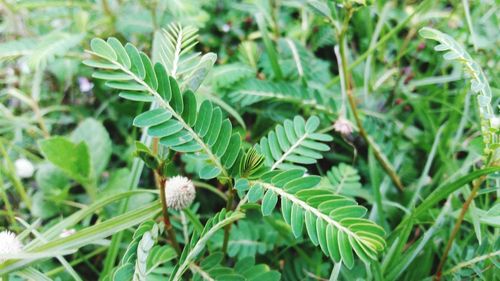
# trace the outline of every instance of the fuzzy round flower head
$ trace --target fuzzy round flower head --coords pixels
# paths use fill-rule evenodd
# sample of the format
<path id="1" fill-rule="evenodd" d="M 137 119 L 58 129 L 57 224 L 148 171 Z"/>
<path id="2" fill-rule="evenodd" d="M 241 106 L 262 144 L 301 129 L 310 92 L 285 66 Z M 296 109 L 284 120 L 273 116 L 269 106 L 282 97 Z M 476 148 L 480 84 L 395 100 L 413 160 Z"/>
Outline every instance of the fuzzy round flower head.
<path id="1" fill-rule="evenodd" d="M 166 202 L 168 207 L 177 210 L 181 210 L 187 207 L 192 203 L 195 198 L 195 188 L 191 180 L 185 177 L 181 176 L 175 176 L 166 181 L 165 186 L 165 194 Z"/>
<path id="2" fill-rule="evenodd" d="M 7 256 L 10 254 L 20 253 L 22 250 L 22 244 L 20 241 L 13 232 L 7 231 L 3 231 L 1 232 L 0 233 L 0 255 Z M 0 264 L 1 264 L 6 261 L 4 260 L 6 259 L 0 258 Z"/>
<path id="3" fill-rule="evenodd" d="M 353 131 L 353 126 L 351 122 L 345 118 L 340 116 L 334 124 L 334 130 L 343 135 L 350 135 Z"/>
<path id="4" fill-rule="evenodd" d="M 35 169 L 32 163 L 28 160 L 24 158 L 21 158 L 16 160 L 14 164 L 16 172 L 17 175 L 21 178 L 28 178 L 33 176 Z"/>

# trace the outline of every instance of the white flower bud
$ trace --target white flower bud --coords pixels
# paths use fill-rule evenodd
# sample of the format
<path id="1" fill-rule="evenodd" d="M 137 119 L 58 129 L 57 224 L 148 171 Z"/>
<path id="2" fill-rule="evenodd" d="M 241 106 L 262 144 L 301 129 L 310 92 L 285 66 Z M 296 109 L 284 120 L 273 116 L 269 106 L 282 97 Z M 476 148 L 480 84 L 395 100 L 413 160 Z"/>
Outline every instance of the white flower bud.
<path id="1" fill-rule="evenodd" d="M 351 122 L 345 118 L 340 116 L 334 124 L 334 130 L 343 135 L 350 135 L 353 131 L 353 126 Z"/>
<path id="2" fill-rule="evenodd" d="M 35 169 L 32 163 L 28 160 L 24 158 L 21 158 L 16 160 L 14 164 L 16 172 L 17 175 L 21 178 L 27 178 L 32 177 L 35 170 Z"/>
<path id="3" fill-rule="evenodd" d="M 5 255 L 6 256 L 13 254 L 20 253 L 22 250 L 22 244 L 20 241 L 13 232 L 7 231 L 4 231 L 0 232 L 0 255 L 4 256 L 4 258 L 0 258 L 0 264 L 1 264 L 6 261 Z"/>
<path id="4" fill-rule="evenodd" d="M 70 230 L 64 229 L 59 236 L 59 237 L 63 238 L 67 237 L 76 233 L 76 230 L 74 229 L 68 229 Z"/>
<path id="5" fill-rule="evenodd" d="M 187 207 L 192 203 L 195 198 L 195 188 L 191 180 L 185 177 L 181 176 L 175 176 L 166 181 L 165 186 L 165 194 L 166 202 L 168 207 L 177 210 L 181 210 Z"/>

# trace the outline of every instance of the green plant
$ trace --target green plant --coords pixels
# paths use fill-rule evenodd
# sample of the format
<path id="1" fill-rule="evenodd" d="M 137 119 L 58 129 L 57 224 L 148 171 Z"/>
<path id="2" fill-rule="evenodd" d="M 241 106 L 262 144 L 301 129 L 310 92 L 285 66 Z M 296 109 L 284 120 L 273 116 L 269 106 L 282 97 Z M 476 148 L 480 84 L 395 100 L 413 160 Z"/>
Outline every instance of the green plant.
<path id="1" fill-rule="evenodd" d="M 197 153 L 200 160 L 199 177 L 203 179 L 217 178 L 221 183 L 228 185 L 230 197 L 227 207 L 232 208 L 231 200 L 234 195 L 232 188 L 234 179 L 243 176 L 256 177 L 244 172 L 249 169 L 242 164 L 239 169 L 231 169 L 241 153 L 241 137 L 237 134 L 232 134 L 232 126 L 230 120 L 222 118 L 222 110 L 206 100 L 198 107 L 194 93 L 188 88 L 182 94 L 175 79 L 167 75 L 162 64 L 158 63 L 153 66 L 145 54 L 139 52 L 131 45 L 122 46 L 112 37 L 106 42 L 96 38 L 91 42 L 92 53 L 102 61 L 87 60 L 85 64 L 111 72 L 97 72 L 94 77 L 106 79 L 106 85 L 112 88 L 121 90 L 120 96 L 129 100 L 155 102 L 160 107 L 142 113 L 134 118 L 134 125 L 148 130 L 149 135 L 158 139 L 159 144 L 171 150 L 186 153 Z M 274 186 L 275 181 L 253 187 L 260 182 L 252 182 L 248 197 L 252 203 L 261 198 L 257 194 L 264 195 L 262 202 L 262 211 L 264 215 L 269 215 L 275 207 L 278 195 L 282 198 L 282 208 L 286 221 L 292 224 L 292 230 L 296 237 L 301 236 L 304 219 L 313 244 L 318 245 L 319 241 L 324 252 L 337 262 L 341 260 L 350 268 L 354 265 L 352 249 L 367 262 L 371 259 L 376 259 L 376 253 L 384 248 L 383 231 L 361 218 L 366 213 L 366 209 L 348 205 L 355 203 L 341 197 L 339 198 L 330 191 L 312 189 L 318 182 L 312 177 L 299 179 L 302 172 L 293 169 L 273 176 L 279 178 L 278 182 L 288 182 L 294 186 Z M 315 133 L 321 120 L 312 116 L 307 122 L 300 117 L 296 117 L 293 122 L 288 120 L 281 126 L 262 139 L 257 147 L 257 152 L 263 152 L 270 171 L 290 166 L 284 166 L 285 162 L 312 164 L 322 155 L 314 151 L 330 150 L 328 146 L 317 141 L 331 141 L 331 136 Z M 180 269 L 173 275 L 174 280 L 178 279 L 194 260 L 199 251 L 198 247 L 194 246 L 194 252 L 181 259 Z M 320 205 L 319 201 L 313 199 L 316 194 L 325 202 L 334 201 L 329 205 Z M 307 189 L 303 197 L 291 190 Z M 262 174 L 262 179 L 270 178 L 269 174 Z M 341 209 L 338 214 L 332 214 L 337 208 Z M 338 238 L 328 238 L 338 234 Z M 236 189 L 243 191 L 237 184 Z M 262 188 L 266 189 L 265 196 Z M 260 192 L 254 191 L 258 187 Z"/>
<path id="2" fill-rule="evenodd" d="M 0 280 L 352 280 L 496 280 L 498 274 L 499 218 L 498 189 L 500 165 L 497 70 L 498 4 L 493 1 L 398 1 L 318 0 L 296 1 L 259 0 L 107 1 L 4 1 L 0 2 L 0 176 L 0 236 Z"/>

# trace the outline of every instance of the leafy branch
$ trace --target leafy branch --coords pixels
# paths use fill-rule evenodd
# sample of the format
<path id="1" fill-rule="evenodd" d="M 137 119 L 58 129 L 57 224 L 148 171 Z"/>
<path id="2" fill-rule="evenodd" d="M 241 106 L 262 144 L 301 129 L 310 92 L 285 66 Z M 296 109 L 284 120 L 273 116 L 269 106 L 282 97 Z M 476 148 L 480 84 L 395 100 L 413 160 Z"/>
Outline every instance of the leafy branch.
<path id="1" fill-rule="evenodd" d="M 181 255 L 179 262 L 171 274 L 170 280 L 181 280 L 181 278 L 184 273 L 202 252 L 205 248 L 208 241 L 217 231 L 229 224 L 244 217 L 244 214 L 240 212 L 229 212 L 224 209 L 208 220 L 201 233 L 194 233 L 189 246 L 185 247 Z"/>
<path id="2" fill-rule="evenodd" d="M 176 81 L 172 76 L 168 76 L 164 67 L 161 63 L 157 63 L 153 66 L 150 60 L 144 53 L 140 52 L 132 45 L 128 43 L 125 47 L 116 39 L 110 38 L 107 42 L 101 39 L 93 39 L 91 43 L 92 54 L 101 59 L 97 61 L 93 60 L 84 61 L 87 65 L 107 71 L 94 73 L 93 77 L 108 80 L 106 85 L 112 88 L 124 91 L 119 94 L 123 98 L 135 101 L 151 102 L 155 101 L 160 107 L 142 113 L 134 119 L 134 125 L 143 128 L 148 128 L 149 135 L 160 139 L 159 143 L 173 150 L 181 152 L 203 152 L 207 163 L 199 172 L 201 178 L 210 179 L 221 175 L 225 178 L 229 177 L 228 169 L 234 164 L 239 153 L 241 140 L 239 134 L 232 132 L 232 126 L 230 120 L 222 117 L 222 110 L 208 101 L 204 101 L 198 110 L 195 94 L 189 89 L 182 94 Z"/>
<path id="3" fill-rule="evenodd" d="M 328 190 L 314 187 L 320 182 L 320 177 L 314 176 L 304 176 L 304 171 L 297 169 L 285 171 L 272 171 L 263 175 L 261 180 L 251 180 L 241 179 L 237 182 L 236 189 L 240 191 L 248 191 L 247 195 L 249 202 L 255 202 L 262 199 L 261 208 L 263 216 L 270 215 L 275 208 L 280 197 L 281 203 L 281 209 L 285 222 L 291 226 L 293 235 L 299 238 L 302 234 L 303 227 L 305 223 L 308 236 L 313 244 L 320 247 L 324 253 L 336 262 L 342 261 L 348 268 L 352 268 L 354 264 L 353 250 L 366 264 L 377 258 L 377 253 L 385 248 L 384 230 L 373 222 L 362 218 L 366 213 L 366 209 L 358 205 L 354 200 L 335 194 Z"/>
<path id="4" fill-rule="evenodd" d="M 256 146 L 256 150 L 265 156 L 265 164 L 272 170 L 279 169 L 288 169 L 297 168 L 296 164 L 314 164 L 319 159 L 323 157 L 321 153 L 330 150 L 330 147 L 322 142 L 328 142 L 334 140 L 331 136 L 317 132 L 320 122 L 319 118 L 315 116 L 311 117 L 306 121 L 301 116 L 297 116 L 292 120 L 285 120 L 283 125 L 279 125 L 265 137 L 264 136 Z"/>
<path id="5" fill-rule="evenodd" d="M 455 60 L 461 63 L 470 76 L 472 91 L 477 94 L 477 98 L 481 122 L 481 131 L 483 138 L 484 146 L 484 154 L 485 158 L 490 159 L 494 162 L 500 160 L 500 127 L 492 125 L 495 115 L 492 105 L 492 92 L 487 79 L 482 69 L 479 65 L 461 45 L 450 36 L 438 30 L 425 27 L 418 32 L 422 37 L 438 41 L 440 44 L 433 48 L 437 51 L 446 51 L 443 57 L 447 60 Z"/>
<path id="6" fill-rule="evenodd" d="M 477 99 L 479 107 L 481 130 L 484 146 L 483 154 L 486 160 L 485 167 L 498 165 L 500 160 L 500 128 L 493 126 L 493 119 L 496 118 L 491 104 L 492 100 L 492 92 L 487 79 L 479 64 L 473 60 L 469 53 L 457 42 L 450 36 L 432 28 L 424 27 L 419 32 L 422 37 L 438 41 L 440 44 L 433 48 L 437 51 L 447 51 L 444 55 L 445 60 L 456 60 L 460 62 L 470 76 L 471 80 L 471 88 L 473 92 L 477 94 Z M 465 201 L 462 207 L 442 256 L 436 272 L 436 280 L 440 280 L 442 274 L 442 270 L 453 242 L 458 232 L 470 205 L 472 203 L 480 188 L 482 183 L 486 180 L 486 174 L 475 181 L 471 192 Z"/>

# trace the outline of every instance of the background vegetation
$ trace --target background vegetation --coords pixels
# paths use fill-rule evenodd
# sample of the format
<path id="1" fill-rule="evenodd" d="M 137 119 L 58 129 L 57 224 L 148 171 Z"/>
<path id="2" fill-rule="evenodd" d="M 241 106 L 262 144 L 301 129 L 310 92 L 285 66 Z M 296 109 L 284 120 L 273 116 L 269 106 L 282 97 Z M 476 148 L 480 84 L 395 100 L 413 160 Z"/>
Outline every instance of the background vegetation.
<path id="1" fill-rule="evenodd" d="M 13 231 L 24 246 L 16 253 L 7 251 L 6 240 L 0 242 L 0 279 L 11 280 L 166 280 L 425 280 L 497 280 L 499 276 L 500 174 L 499 118 L 499 8 L 496 1 L 247 0 L 63 1 L 5 1 L 1 1 L 0 85 L 0 230 Z M 178 211 L 164 205 L 162 187 L 174 174 L 189 177 L 196 187 L 196 199 L 188 208 Z"/>

